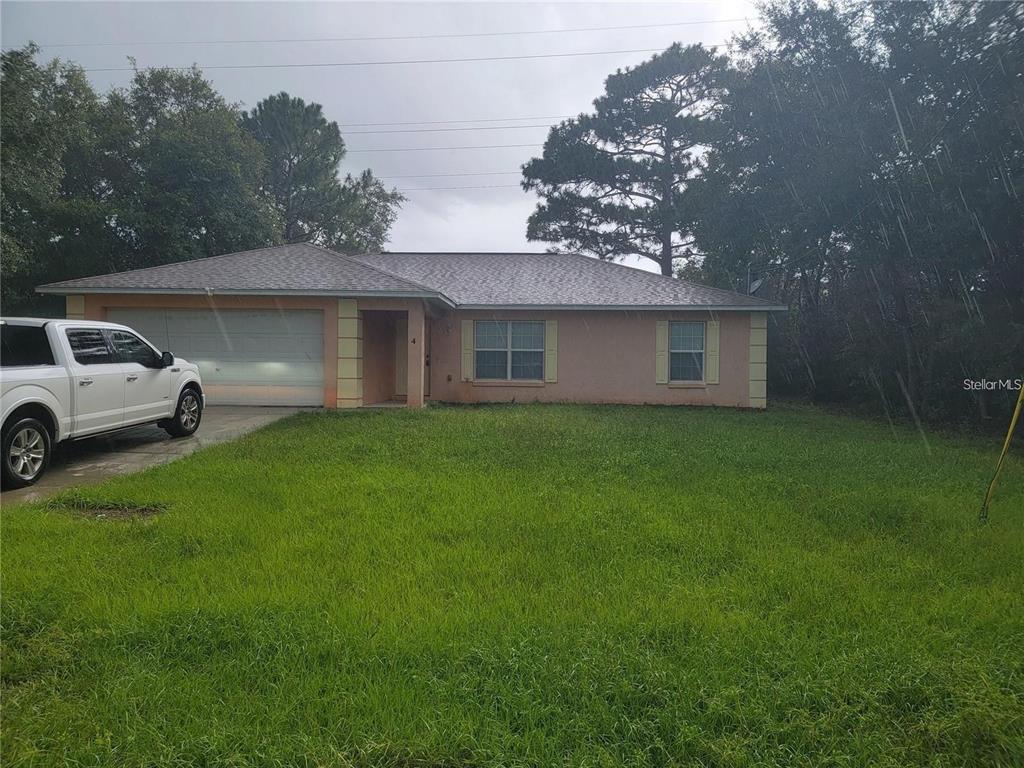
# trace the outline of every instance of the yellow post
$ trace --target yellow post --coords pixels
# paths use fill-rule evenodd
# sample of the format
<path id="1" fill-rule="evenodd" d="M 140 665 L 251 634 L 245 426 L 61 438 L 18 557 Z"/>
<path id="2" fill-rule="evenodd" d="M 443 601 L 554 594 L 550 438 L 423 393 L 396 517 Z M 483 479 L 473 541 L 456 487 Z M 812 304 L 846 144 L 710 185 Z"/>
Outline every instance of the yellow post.
<path id="1" fill-rule="evenodd" d="M 1022 385 L 1016 403 L 994 474 L 990 482 L 979 514 L 979 520 L 983 523 L 987 521 L 988 515 L 988 509 L 1004 460 L 1009 448 L 1024 402 L 1024 385 Z"/>

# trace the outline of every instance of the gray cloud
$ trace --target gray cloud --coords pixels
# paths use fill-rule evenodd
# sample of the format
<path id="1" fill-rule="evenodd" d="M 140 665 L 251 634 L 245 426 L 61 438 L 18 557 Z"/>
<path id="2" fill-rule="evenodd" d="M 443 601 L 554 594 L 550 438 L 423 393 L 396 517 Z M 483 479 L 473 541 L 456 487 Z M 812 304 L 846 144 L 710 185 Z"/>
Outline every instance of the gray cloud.
<path id="1" fill-rule="evenodd" d="M 43 55 L 74 59 L 86 68 L 124 67 L 130 55 L 142 66 L 313 63 L 540 54 L 557 52 L 664 48 L 673 41 L 717 43 L 746 27 L 745 21 L 680 27 L 503 37 L 267 44 L 139 44 L 154 41 L 340 37 L 593 27 L 746 17 L 756 20 L 752 1 L 739 0 L 680 5 L 624 3 L 41 3 L 4 2 L 1 7 L 3 48 L 36 43 L 117 42 L 114 46 L 45 48 Z M 323 104 L 327 117 L 342 123 L 457 120 L 577 114 L 588 109 L 611 71 L 643 61 L 644 53 L 572 58 L 332 68 L 208 70 L 206 74 L 227 99 L 248 108 L 267 95 L 281 90 Z M 536 199 L 518 188 L 416 191 L 421 188 L 517 184 L 518 175 L 478 176 L 399 179 L 389 182 L 408 192 L 408 199 L 393 231 L 389 247 L 398 250 L 542 250 L 543 245 L 525 240 L 525 221 Z M 488 171 L 517 171 L 540 147 L 400 152 L 349 152 L 341 170 L 353 173 L 368 167 L 381 177 Z M 349 150 L 506 144 L 543 144 L 546 128 L 347 135 Z M 90 72 L 98 90 L 128 84 L 130 72 Z"/>

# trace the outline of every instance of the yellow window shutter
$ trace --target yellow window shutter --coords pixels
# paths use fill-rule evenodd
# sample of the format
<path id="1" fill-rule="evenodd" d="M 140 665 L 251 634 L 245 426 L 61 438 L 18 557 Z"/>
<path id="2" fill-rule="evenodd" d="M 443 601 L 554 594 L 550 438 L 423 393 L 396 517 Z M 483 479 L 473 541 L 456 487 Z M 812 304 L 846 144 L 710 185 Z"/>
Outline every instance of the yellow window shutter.
<path id="1" fill-rule="evenodd" d="M 462 358 L 461 369 L 463 381 L 472 381 L 474 377 L 474 324 L 472 320 L 463 320 L 461 324 Z"/>
<path id="2" fill-rule="evenodd" d="M 557 332 L 557 320 L 547 320 L 545 323 L 545 344 L 544 367 L 544 381 L 553 383 L 557 381 L 557 351 L 558 347 Z"/>
<path id="3" fill-rule="evenodd" d="M 669 326 L 668 321 L 656 321 L 656 384 L 667 384 L 669 375 L 669 355 L 668 351 L 669 333 Z"/>
<path id="4" fill-rule="evenodd" d="M 720 322 L 716 320 L 711 320 L 706 323 L 706 358 L 705 383 L 710 384 L 719 384 L 720 337 Z"/>

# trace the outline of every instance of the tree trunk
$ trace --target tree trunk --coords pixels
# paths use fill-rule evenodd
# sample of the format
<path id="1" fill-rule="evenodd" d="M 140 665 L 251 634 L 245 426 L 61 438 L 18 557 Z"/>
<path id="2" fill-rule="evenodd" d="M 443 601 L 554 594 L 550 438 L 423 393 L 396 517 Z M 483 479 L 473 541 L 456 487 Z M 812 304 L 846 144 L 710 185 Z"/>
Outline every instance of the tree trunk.
<path id="1" fill-rule="evenodd" d="M 673 156 L 674 137 L 666 132 L 663 141 L 664 167 L 663 172 L 663 179 L 664 189 L 662 203 L 661 255 L 659 261 L 662 275 L 673 276 L 673 259 L 672 238 L 674 226 L 672 215 L 674 204 L 674 185 Z"/>
<path id="2" fill-rule="evenodd" d="M 662 235 L 661 255 L 658 261 L 661 269 L 661 274 L 667 276 L 673 276 L 673 270 L 672 233 L 670 228 Z"/>

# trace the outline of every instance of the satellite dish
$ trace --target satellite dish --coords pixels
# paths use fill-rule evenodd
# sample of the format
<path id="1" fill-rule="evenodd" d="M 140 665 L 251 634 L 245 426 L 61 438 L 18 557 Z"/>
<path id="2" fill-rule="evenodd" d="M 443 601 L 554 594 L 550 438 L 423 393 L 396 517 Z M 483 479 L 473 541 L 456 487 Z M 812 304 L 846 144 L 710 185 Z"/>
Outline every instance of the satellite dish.
<path id="1" fill-rule="evenodd" d="M 764 281 L 764 278 L 759 278 L 752 283 L 749 290 L 749 294 L 755 294 L 757 290 L 761 287 Z"/>

